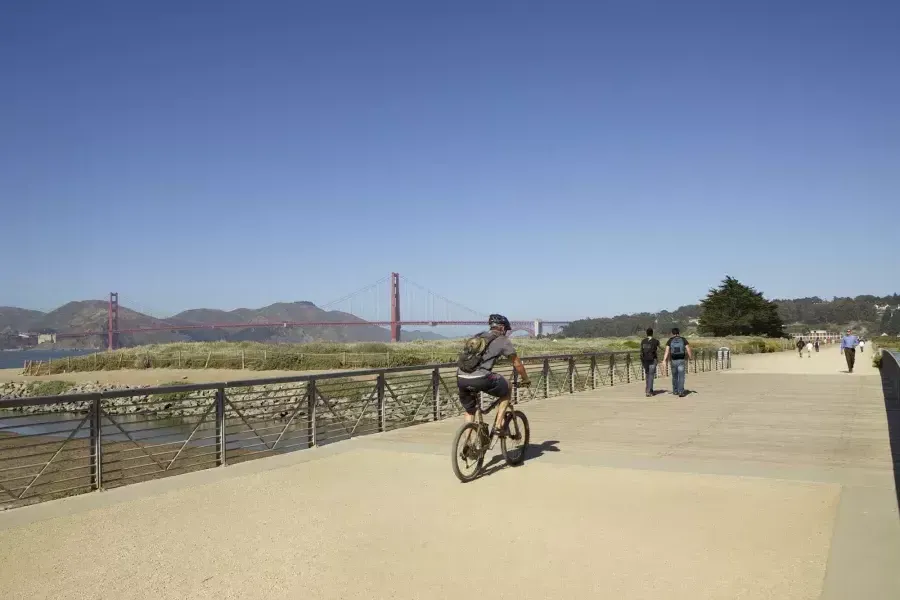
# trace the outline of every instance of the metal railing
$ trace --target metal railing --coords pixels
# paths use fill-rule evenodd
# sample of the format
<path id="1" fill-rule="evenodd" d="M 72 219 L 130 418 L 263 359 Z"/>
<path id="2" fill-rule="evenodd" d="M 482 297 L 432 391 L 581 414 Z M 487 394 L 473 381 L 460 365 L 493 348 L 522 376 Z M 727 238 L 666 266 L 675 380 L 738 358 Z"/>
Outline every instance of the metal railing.
<path id="1" fill-rule="evenodd" d="M 889 408 L 893 408 L 900 409 L 900 354 L 899 352 L 881 348 L 880 372 L 885 400 Z M 893 406 L 889 406 L 892 402 Z"/>
<path id="2" fill-rule="evenodd" d="M 231 382 L 144 388 L 0 401 L 0 509 L 187 472 L 318 446 L 360 436 L 461 415 L 453 363 L 439 365 L 387 368 Z M 533 385 L 528 388 L 514 387 L 517 402 L 642 381 L 645 374 L 634 352 L 605 352 L 524 357 Z M 731 368 L 729 351 L 698 350 L 689 364 L 689 371 L 696 373 Z M 517 376 L 508 363 L 495 369 L 517 383 Z M 661 364 L 657 377 L 669 373 Z"/>

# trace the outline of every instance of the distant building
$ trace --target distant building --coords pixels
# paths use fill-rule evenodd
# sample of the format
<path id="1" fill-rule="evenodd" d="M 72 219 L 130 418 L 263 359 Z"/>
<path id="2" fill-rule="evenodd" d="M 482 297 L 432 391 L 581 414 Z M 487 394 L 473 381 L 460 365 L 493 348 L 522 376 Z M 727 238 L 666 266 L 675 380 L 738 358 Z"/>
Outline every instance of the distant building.
<path id="1" fill-rule="evenodd" d="M 791 335 L 795 339 L 804 339 L 826 341 L 833 341 L 841 339 L 842 335 L 839 333 L 833 333 L 826 330 L 813 330 L 807 333 L 796 333 Z"/>
<path id="2" fill-rule="evenodd" d="M 49 343 L 56 343 L 56 334 L 38 334 L 38 344 Z"/>

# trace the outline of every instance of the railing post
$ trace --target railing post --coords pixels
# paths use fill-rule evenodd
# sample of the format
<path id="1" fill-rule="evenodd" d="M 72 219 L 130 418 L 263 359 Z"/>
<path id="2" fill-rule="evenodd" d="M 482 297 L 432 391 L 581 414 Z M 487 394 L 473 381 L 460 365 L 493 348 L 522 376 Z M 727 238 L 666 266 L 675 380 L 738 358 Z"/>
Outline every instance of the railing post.
<path id="1" fill-rule="evenodd" d="M 514 368 L 512 375 L 512 400 L 513 404 L 518 404 L 519 400 L 519 387 L 518 383 L 519 381 L 519 377 L 518 373 Z"/>
<path id="2" fill-rule="evenodd" d="M 225 390 L 223 386 L 216 389 L 215 398 L 216 452 L 216 460 L 217 466 L 222 466 L 226 465 L 226 435 L 225 412 Z"/>
<path id="3" fill-rule="evenodd" d="M 632 363 L 631 354 L 630 352 L 626 354 L 626 382 L 629 383 L 631 382 L 630 374 L 631 376 Z"/>
<path id="4" fill-rule="evenodd" d="M 96 490 L 102 490 L 102 465 L 103 459 L 102 454 L 101 413 L 101 398 L 96 398 L 92 401 L 90 419 L 90 475 L 92 487 Z"/>
<path id="5" fill-rule="evenodd" d="M 543 366 L 544 392 L 544 398 L 549 398 L 550 394 L 550 370 L 549 359 L 545 358 L 543 362 Z"/>
<path id="6" fill-rule="evenodd" d="M 731 353 L 730 349 L 726 351 L 727 363 L 727 369 L 731 369 Z"/>
<path id="7" fill-rule="evenodd" d="M 377 386 L 377 401 L 379 420 L 378 431 L 383 433 L 386 429 L 385 393 L 385 377 L 384 372 L 378 375 L 376 386 Z"/>
<path id="8" fill-rule="evenodd" d="M 432 385 L 433 407 L 433 415 L 434 421 L 438 421 L 441 419 L 440 400 L 440 377 L 439 368 L 435 368 L 432 373 Z"/>
<path id="9" fill-rule="evenodd" d="M 596 374 L 597 366 L 596 355 L 592 353 L 591 357 L 590 368 L 591 372 L 590 377 L 590 383 L 591 389 L 596 389 Z"/>
<path id="10" fill-rule="evenodd" d="M 308 447 L 315 447 L 317 443 L 316 412 L 317 395 L 316 386 L 316 380 L 312 378 L 308 381 L 307 388 L 307 420 L 308 442 Z"/>
<path id="11" fill-rule="evenodd" d="M 569 394 L 575 394 L 575 360 L 574 356 L 570 356 L 568 362 L 567 374 L 568 382 Z"/>
<path id="12" fill-rule="evenodd" d="M 609 372 L 610 386 L 614 385 L 615 361 L 615 354 L 611 352 L 609 359 Z"/>

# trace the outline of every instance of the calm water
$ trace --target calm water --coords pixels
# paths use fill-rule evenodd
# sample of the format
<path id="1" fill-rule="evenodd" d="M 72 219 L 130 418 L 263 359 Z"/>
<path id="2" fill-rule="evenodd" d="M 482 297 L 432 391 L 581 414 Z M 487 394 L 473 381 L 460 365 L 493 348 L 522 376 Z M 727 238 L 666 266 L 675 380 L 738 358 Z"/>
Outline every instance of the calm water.
<path id="1" fill-rule="evenodd" d="M 45 361 L 52 359 L 63 358 L 69 356 L 81 356 L 97 352 L 97 350 L 42 350 L 37 349 L 33 350 L 0 351 L 0 369 L 15 368 L 23 368 L 26 361 Z"/>

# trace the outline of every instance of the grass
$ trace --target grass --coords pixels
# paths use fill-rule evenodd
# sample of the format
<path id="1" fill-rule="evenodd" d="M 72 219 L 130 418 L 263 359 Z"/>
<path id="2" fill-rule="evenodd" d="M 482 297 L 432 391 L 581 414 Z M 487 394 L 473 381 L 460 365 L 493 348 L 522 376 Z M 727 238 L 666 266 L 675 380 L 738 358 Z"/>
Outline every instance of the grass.
<path id="1" fill-rule="evenodd" d="M 455 362 L 461 344 L 460 340 L 441 341 L 418 341 L 395 344 L 379 343 L 317 343 L 276 345 L 248 342 L 239 343 L 227 342 L 184 343 L 142 346 L 78 357 L 69 357 L 48 362 L 32 364 L 26 374 L 43 375 L 83 371 L 161 368 L 196 369 L 210 368 L 302 371 L 340 369 L 357 369 L 423 365 Z M 640 337 L 628 338 L 556 339 L 514 338 L 514 344 L 522 357 L 550 354 L 573 354 L 608 351 L 633 351 L 640 347 Z M 688 337 L 694 349 L 715 349 L 725 346 L 737 354 L 775 352 L 793 348 L 790 340 L 743 337 L 725 338 Z"/>
<path id="2" fill-rule="evenodd" d="M 29 383 L 26 389 L 26 395 L 35 397 L 40 396 L 51 396 L 63 394 L 76 385 L 73 381 L 52 380 L 50 381 L 42 381 Z"/>

